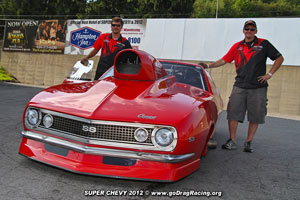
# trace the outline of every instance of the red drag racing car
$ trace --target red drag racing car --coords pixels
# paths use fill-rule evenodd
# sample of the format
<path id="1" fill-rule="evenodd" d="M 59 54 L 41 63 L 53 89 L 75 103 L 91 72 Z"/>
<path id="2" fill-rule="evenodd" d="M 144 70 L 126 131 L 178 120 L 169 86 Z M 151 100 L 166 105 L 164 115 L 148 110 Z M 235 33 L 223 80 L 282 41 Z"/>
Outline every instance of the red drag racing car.
<path id="1" fill-rule="evenodd" d="M 219 113 L 222 109 L 222 101 L 211 77 L 200 65 L 159 60 L 145 52 L 131 49 L 127 49 L 118 53 L 114 62 L 114 66 L 103 75 L 99 80 L 91 81 L 84 81 L 68 79 L 63 84 L 50 87 L 37 94 L 28 104 L 23 115 L 24 128 L 19 153 L 31 159 L 77 173 L 132 179 L 171 182 L 178 180 L 190 174 L 199 168 L 201 157 L 205 155 L 208 142 L 213 134 Z M 81 75 L 90 71 L 83 68 Z"/>

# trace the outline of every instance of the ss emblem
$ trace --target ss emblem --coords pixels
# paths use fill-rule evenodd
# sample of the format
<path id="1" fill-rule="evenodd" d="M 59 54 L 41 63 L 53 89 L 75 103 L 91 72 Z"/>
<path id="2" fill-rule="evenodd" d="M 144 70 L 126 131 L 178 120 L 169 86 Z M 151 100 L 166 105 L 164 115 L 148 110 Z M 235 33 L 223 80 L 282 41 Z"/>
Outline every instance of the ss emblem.
<path id="1" fill-rule="evenodd" d="M 82 129 L 84 132 L 88 132 L 95 133 L 96 131 L 96 127 L 91 126 L 83 125 Z"/>

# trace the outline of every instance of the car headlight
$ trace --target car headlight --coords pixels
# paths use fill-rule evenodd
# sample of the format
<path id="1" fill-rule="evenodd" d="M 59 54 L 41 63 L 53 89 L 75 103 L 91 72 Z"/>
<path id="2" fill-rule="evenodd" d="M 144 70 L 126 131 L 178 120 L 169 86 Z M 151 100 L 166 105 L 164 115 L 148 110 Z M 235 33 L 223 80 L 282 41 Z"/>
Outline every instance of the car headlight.
<path id="1" fill-rule="evenodd" d="M 50 114 L 46 114 L 43 118 L 43 124 L 45 127 L 46 128 L 50 128 L 52 126 L 53 122 L 53 118 Z"/>
<path id="2" fill-rule="evenodd" d="M 38 125 L 40 122 L 40 115 L 38 110 L 37 109 L 29 108 L 28 108 L 26 112 L 25 121 L 26 122 L 28 122 L 25 124 L 29 125 L 30 129 L 31 128 L 38 126 Z"/>
<path id="3" fill-rule="evenodd" d="M 157 144 L 164 147 L 169 145 L 173 142 L 174 138 L 173 132 L 170 129 L 166 128 L 162 128 L 158 130 L 157 130 L 155 134 L 155 140 Z"/>
<path id="4" fill-rule="evenodd" d="M 139 128 L 135 130 L 134 134 L 134 138 L 139 142 L 143 142 L 147 140 L 148 136 L 148 131 L 146 129 L 142 128 Z"/>

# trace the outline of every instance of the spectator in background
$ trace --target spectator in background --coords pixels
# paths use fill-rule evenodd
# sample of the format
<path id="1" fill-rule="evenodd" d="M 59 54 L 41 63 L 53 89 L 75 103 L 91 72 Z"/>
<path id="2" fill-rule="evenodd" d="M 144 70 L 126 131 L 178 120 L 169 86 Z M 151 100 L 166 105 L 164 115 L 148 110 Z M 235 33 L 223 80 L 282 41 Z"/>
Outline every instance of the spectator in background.
<path id="1" fill-rule="evenodd" d="M 256 22 L 252 20 L 249 20 L 244 23 L 243 32 L 245 37 L 244 40 L 235 43 L 224 57 L 210 64 L 198 63 L 205 68 L 214 68 L 219 67 L 227 63 L 231 63 L 234 59 L 237 74 L 227 108 L 227 115 L 229 131 L 229 138 L 226 143 L 221 147 L 224 149 L 231 150 L 237 148 L 236 141 L 236 133 L 238 125 L 238 122 L 243 122 L 246 112 L 249 123 L 248 130 L 248 137 L 244 144 L 244 152 L 253 152 L 252 141 L 259 125 L 265 123 L 265 116 L 267 112 L 266 104 L 267 98 L 267 82 L 279 68 L 284 60 L 281 54 L 268 40 L 255 37 L 257 30 Z M 267 57 L 274 61 L 273 65 L 270 70 L 266 74 L 266 63 Z"/>
<path id="2" fill-rule="evenodd" d="M 57 29 L 56 36 L 56 40 L 62 42 L 66 41 L 65 40 L 65 36 L 62 29 L 62 25 L 60 24 L 58 24 Z"/>
<path id="3" fill-rule="evenodd" d="M 45 39 L 45 35 L 46 23 L 45 21 L 42 21 L 41 25 L 40 23 L 37 30 L 36 37 L 37 40 L 44 39 Z"/>
<path id="4" fill-rule="evenodd" d="M 42 39 L 46 40 L 50 39 L 50 25 L 46 23 L 45 28 L 42 33 Z"/>
<path id="5" fill-rule="evenodd" d="M 109 33 L 101 34 L 99 38 L 96 41 L 93 46 L 94 48 L 88 55 L 81 60 L 81 63 L 85 64 L 88 60 L 89 59 L 96 55 L 101 48 L 101 56 L 97 67 L 96 74 L 94 79 L 96 80 L 100 78 L 103 73 L 105 72 L 113 65 L 114 59 L 117 53 L 123 49 L 132 48 L 129 42 L 126 38 L 121 36 L 121 31 L 123 27 L 123 21 L 122 19 L 118 17 L 113 17 L 111 23 L 111 31 L 113 32 Z"/>
<path id="6" fill-rule="evenodd" d="M 52 40 L 56 40 L 57 25 L 57 23 L 56 22 L 52 22 L 50 29 L 50 39 Z"/>

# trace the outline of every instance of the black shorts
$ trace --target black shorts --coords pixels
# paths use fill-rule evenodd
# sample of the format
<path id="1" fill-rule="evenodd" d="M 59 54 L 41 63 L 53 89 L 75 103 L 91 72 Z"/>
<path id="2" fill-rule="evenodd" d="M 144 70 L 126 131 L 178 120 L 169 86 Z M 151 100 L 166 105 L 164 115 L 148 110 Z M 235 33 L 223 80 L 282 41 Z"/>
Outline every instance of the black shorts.
<path id="1" fill-rule="evenodd" d="M 246 111 L 247 113 L 247 117 L 249 122 L 260 124 L 266 123 L 265 122 L 265 117 L 267 113 L 267 87 L 260 88 L 254 89 L 245 89 L 234 86 L 232 90 L 231 97 L 230 95 L 229 100 L 227 108 L 227 119 L 230 120 L 235 120 L 241 122 L 243 122 L 245 117 Z"/>

